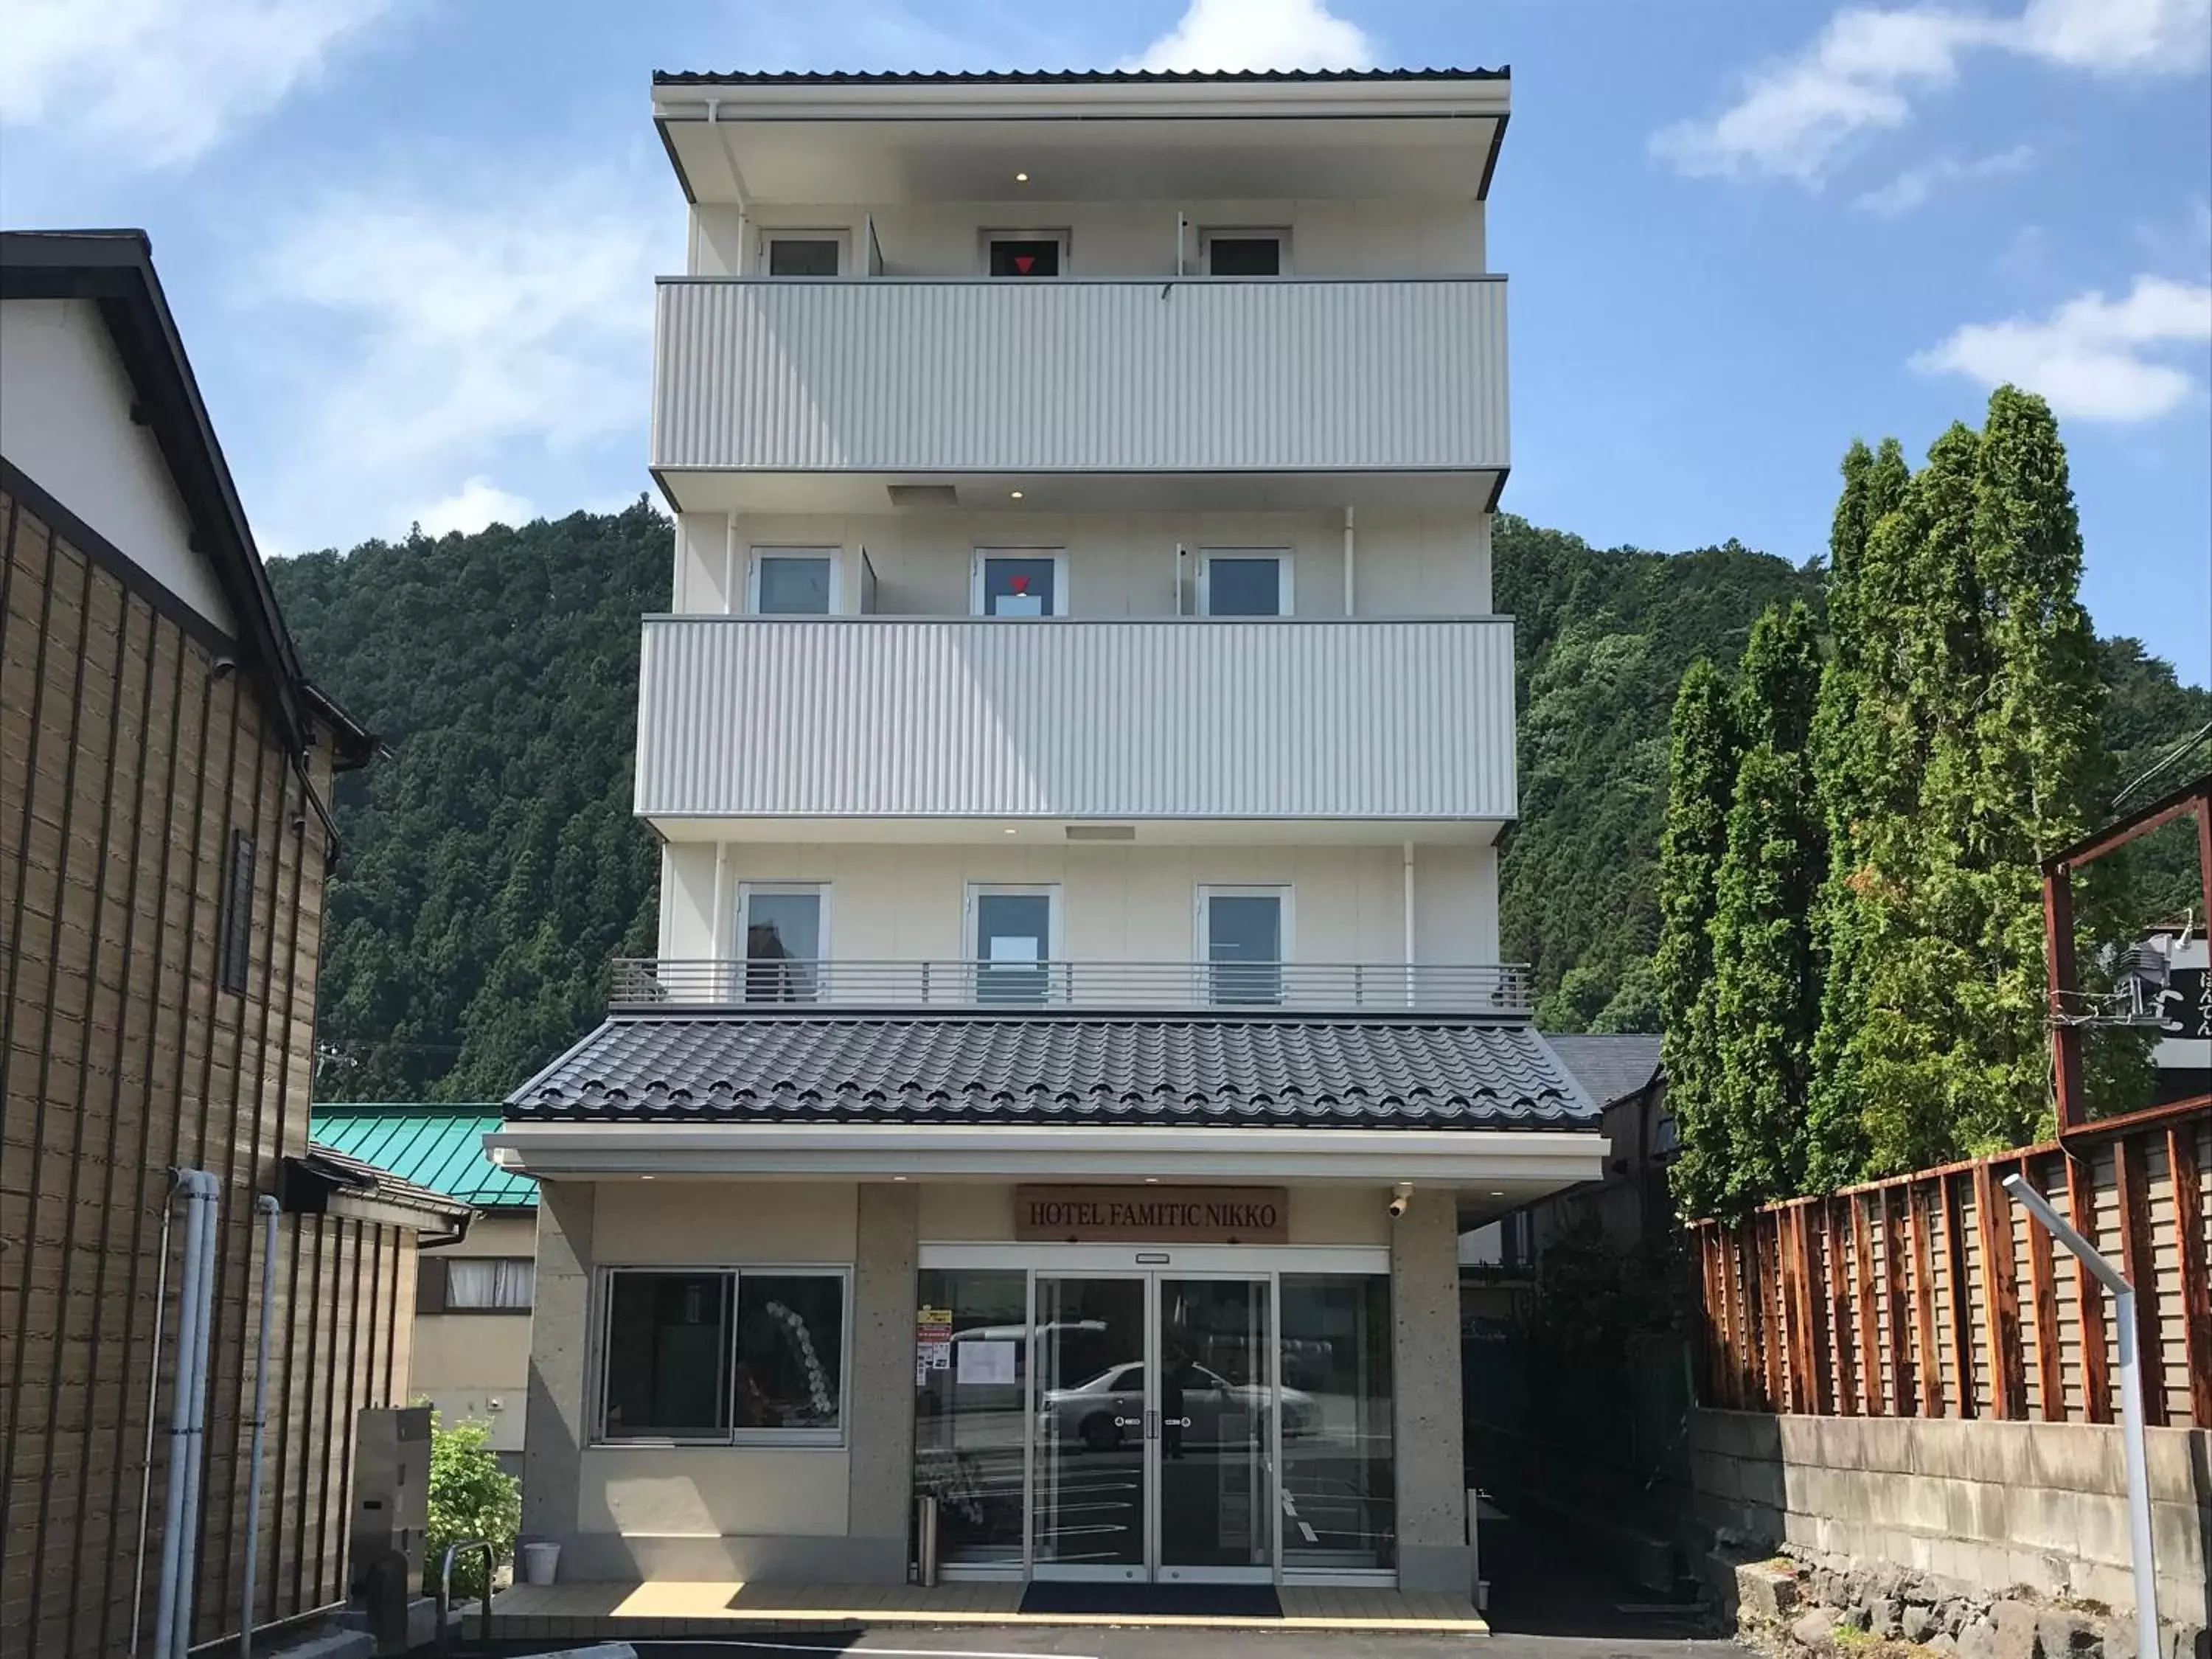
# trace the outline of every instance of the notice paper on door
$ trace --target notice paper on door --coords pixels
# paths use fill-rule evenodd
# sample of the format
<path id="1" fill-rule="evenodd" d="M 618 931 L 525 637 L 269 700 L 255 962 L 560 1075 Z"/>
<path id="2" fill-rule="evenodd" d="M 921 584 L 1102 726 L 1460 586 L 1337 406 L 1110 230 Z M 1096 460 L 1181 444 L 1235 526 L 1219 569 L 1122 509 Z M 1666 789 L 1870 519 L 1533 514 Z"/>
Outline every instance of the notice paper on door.
<path id="1" fill-rule="evenodd" d="M 1016 1343 L 1011 1340 L 972 1340 L 956 1345 L 958 1349 L 957 1382 L 961 1384 L 1012 1384 L 1016 1380 Z"/>

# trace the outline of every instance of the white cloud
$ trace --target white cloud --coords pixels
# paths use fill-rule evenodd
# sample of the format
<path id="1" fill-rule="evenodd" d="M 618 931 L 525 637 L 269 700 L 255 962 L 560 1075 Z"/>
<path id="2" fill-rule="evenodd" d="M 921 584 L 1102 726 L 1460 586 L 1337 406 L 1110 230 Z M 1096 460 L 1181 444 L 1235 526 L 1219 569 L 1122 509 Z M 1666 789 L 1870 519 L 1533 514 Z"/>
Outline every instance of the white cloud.
<path id="1" fill-rule="evenodd" d="M 481 179 L 436 194 L 405 184 L 323 200 L 272 240 L 250 301 L 284 315 L 284 337 L 304 343 L 285 394 L 305 411 L 295 428 L 277 438 L 265 511 L 285 546 L 319 545 L 400 532 L 418 512 L 427 530 L 439 510 L 504 512 L 524 501 L 488 484 L 489 472 L 580 448 L 641 426 L 647 407 L 654 275 L 678 251 L 658 247 L 658 192 L 611 173 Z"/>
<path id="2" fill-rule="evenodd" d="M 392 10 L 393 0 L 0 0 L 0 125 L 40 128 L 158 166 L 191 161 L 319 74 L 335 49 Z"/>
<path id="3" fill-rule="evenodd" d="M 1322 0 L 1193 0 L 1177 24 L 1126 65 L 1153 70 L 1231 71 L 1249 70 L 1309 70 L 1368 68 L 1378 62 L 1376 44 L 1359 27 L 1333 14 Z"/>
<path id="4" fill-rule="evenodd" d="M 480 474 L 470 477 L 457 492 L 425 505 L 413 516 L 425 534 L 434 538 L 455 532 L 470 535 L 496 521 L 512 526 L 525 525 L 538 515 L 529 500 L 496 486 L 489 477 Z"/>
<path id="5" fill-rule="evenodd" d="M 2151 355 L 2161 349 L 2212 343 L 2212 286 L 2140 276 L 2126 297 L 2113 301 L 2094 291 L 2069 301 L 2040 321 L 2024 318 L 1963 326 L 1934 348 L 1913 356 L 1911 366 L 1923 373 L 1957 373 L 1990 387 L 2008 381 L 2045 396 L 2059 415 L 2117 422 L 2148 421 L 2169 413 L 2191 394 L 2197 385 L 2189 372 Z"/>
<path id="6" fill-rule="evenodd" d="M 1680 122 L 1654 135 L 1652 148 L 1661 158 L 1694 176 L 1778 177 L 1817 185 L 1856 137 L 1908 124 L 1915 96 L 1955 82 L 1967 58 L 1977 52 L 2002 52 L 2091 73 L 2194 74 L 2212 57 L 2212 0 L 2029 0 L 2023 12 L 2009 18 L 1929 7 L 1844 9 L 1833 15 L 1809 46 L 1749 75 L 1736 101 L 1711 120 Z"/>
<path id="7" fill-rule="evenodd" d="M 1887 217 L 1899 216 L 1925 204 L 1941 188 L 2021 173 L 2033 165 L 2035 153 L 2030 145 L 2020 144 L 2002 151 L 1968 160 L 1947 155 L 1904 171 L 1887 184 L 1861 194 L 1854 204 L 1861 209 Z"/>

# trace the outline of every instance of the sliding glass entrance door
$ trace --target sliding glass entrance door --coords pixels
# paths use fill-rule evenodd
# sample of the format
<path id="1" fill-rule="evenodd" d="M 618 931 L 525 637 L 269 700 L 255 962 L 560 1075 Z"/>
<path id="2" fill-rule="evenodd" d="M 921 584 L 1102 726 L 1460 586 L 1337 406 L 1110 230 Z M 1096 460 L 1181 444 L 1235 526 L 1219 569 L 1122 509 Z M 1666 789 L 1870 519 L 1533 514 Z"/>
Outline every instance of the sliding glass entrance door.
<path id="1" fill-rule="evenodd" d="M 1272 1577 L 1274 1381 L 1268 1281 L 1265 1279 L 1048 1275 L 1036 1275 L 1032 1351 L 1036 1357 L 1031 1562 L 1036 1577 L 1178 1581 L 1266 1579 Z"/>
<path id="2" fill-rule="evenodd" d="M 1147 1316 L 1151 1286 L 1147 1277 L 1058 1277 L 1040 1273 L 1036 1278 L 1031 1351 L 1036 1357 L 1031 1539 L 1033 1570 L 1037 1577 L 1138 1580 L 1148 1577 L 1152 1480 L 1151 1433 L 1157 1432 L 1158 1413 L 1151 1401 Z"/>
<path id="3" fill-rule="evenodd" d="M 1155 1281 L 1161 1431 L 1158 1445 L 1158 1576 L 1167 1582 L 1268 1580 L 1273 1577 L 1273 1425 L 1277 1407 L 1267 1280 L 1261 1279 L 1183 1279 L 1162 1276 Z"/>

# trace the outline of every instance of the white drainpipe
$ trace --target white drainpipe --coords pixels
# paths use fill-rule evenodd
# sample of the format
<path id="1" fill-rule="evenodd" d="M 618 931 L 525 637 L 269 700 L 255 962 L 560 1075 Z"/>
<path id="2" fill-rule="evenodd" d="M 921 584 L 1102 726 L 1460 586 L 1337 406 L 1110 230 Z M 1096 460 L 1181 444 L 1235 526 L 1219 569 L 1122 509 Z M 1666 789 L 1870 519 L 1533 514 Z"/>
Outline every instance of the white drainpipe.
<path id="1" fill-rule="evenodd" d="M 1343 540 L 1343 605 L 1345 617 L 1350 618 L 1356 614 L 1355 591 L 1356 559 L 1354 509 L 1348 504 L 1344 511 Z"/>
<path id="2" fill-rule="evenodd" d="M 1403 897 L 1404 959 L 1407 965 L 1407 1000 L 1409 1008 L 1417 1002 L 1416 938 L 1416 890 L 1413 842 L 1403 842 Z"/>
<path id="3" fill-rule="evenodd" d="M 220 1192 L 216 1176 L 203 1170 L 177 1170 L 177 1188 L 187 1205 L 180 1265 L 178 1358 L 172 1396 L 172 1419 L 160 1589 L 156 1613 L 155 1652 L 164 1659 L 183 1659 L 191 1640 L 209 1349 L 214 1312 L 211 1304 Z"/>
<path id="4" fill-rule="evenodd" d="M 256 1210 L 264 1225 L 261 1297 L 257 1350 L 243 1581 L 241 1590 L 241 1626 L 239 1659 L 251 1659 L 257 1590 L 259 1507 L 263 1480 L 263 1453 L 267 1420 L 267 1398 L 270 1341 L 281 1208 L 276 1197 L 264 1194 L 256 1199 Z"/>

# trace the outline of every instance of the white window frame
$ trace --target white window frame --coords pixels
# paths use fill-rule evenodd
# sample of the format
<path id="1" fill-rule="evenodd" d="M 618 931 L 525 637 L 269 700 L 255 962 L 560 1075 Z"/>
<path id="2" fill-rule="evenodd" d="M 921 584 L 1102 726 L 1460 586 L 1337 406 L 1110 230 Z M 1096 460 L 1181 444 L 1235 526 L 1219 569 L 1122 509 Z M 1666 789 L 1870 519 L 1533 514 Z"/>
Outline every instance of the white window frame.
<path id="1" fill-rule="evenodd" d="M 1064 549 L 1017 547 L 979 547 L 974 550 L 971 568 L 971 617 L 985 619 L 986 562 L 992 559 L 1048 560 L 1054 567 L 1054 607 L 1045 615 L 1062 617 L 1068 614 L 1069 587 L 1067 557 Z M 989 617 L 996 621 L 1020 622 L 1031 619 L 1015 617 Z"/>
<path id="2" fill-rule="evenodd" d="M 1241 548 L 1225 547 L 1200 549 L 1199 578 L 1199 614 L 1205 617 L 1212 616 L 1210 586 L 1211 564 L 1216 557 L 1240 560 L 1271 559 L 1277 564 L 1279 574 L 1279 618 L 1295 616 L 1294 560 L 1291 550 L 1269 547 Z"/>
<path id="3" fill-rule="evenodd" d="M 980 930 L 980 899 L 988 896 L 1042 896 L 1048 900 L 1048 932 L 1044 959 L 1039 969 L 1046 975 L 1046 1003 L 1058 1001 L 1062 994 L 1063 977 L 1052 965 L 1064 962 L 1062 887 L 1060 883 L 1004 883 L 969 882 L 966 886 L 963 941 L 967 962 L 974 971 L 981 975 L 987 966 Z M 1007 1006 L 1023 1006 L 1016 1001 Z"/>
<path id="4" fill-rule="evenodd" d="M 1275 897 L 1279 902 L 1279 995 L 1277 1006 L 1288 1006 L 1294 1000 L 1287 970 L 1294 954 L 1294 890 L 1291 884 L 1200 884 L 1195 888 L 1194 961 L 1209 1006 L 1238 1006 L 1270 1005 L 1235 1003 L 1215 1005 L 1212 1000 L 1213 977 L 1218 965 L 1211 959 L 1210 901 L 1214 897 Z"/>
<path id="5" fill-rule="evenodd" d="M 588 1380 L 590 1446 L 613 1449 L 690 1446 L 763 1446 L 793 1449 L 841 1450 L 846 1447 L 852 1407 L 852 1370 L 854 1324 L 854 1263 L 771 1263 L 622 1261 L 599 1266 L 593 1270 L 592 1336 Z M 726 1376 L 734 1389 L 739 1329 L 740 1285 L 745 1275 L 775 1278 L 818 1277 L 836 1279 L 841 1283 L 838 1419 L 836 1428 L 747 1429 L 734 1426 L 719 1436 L 693 1437 L 608 1435 L 605 1422 L 613 1281 L 618 1274 L 643 1273 L 672 1275 L 722 1275 L 731 1279 L 729 1348 Z"/>
<path id="6" fill-rule="evenodd" d="M 1200 228 L 1199 244 L 1200 270 L 1206 276 L 1212 276 L 1212 242 L 1217 236 L 1231 240 L 1274 239 L 1279 246 L 1279 277 L 1292 275 L 1291 228 L 1286 226 L 1243 226 L 1221 225 Z M 1233 277 L 1227 280 L 1265 281 L 1272 279 L 1262 277 Z"/>
<path id="7" fill-rule="evenodd" d="M 832 912 L 831 887 L 828 881 L 790 880 L 744 880 L 737 884 L 733 933 L 739 1000 L 744 1000 L 744 977 L 751 959 L 745 954 L 750 904 L 754 896 L 769 895 L 793 896 L 811 894 L 817 897 L 817 957 L 813 959 L 817 969 L 830 961 Z M 814 1002 L 824 1000 L 823 974 L 817 972 Z"/>
<path id="8" fill-rule="evenodd" d="M 847 280 L 853 276 L 853 242 L 850 228 L 763 228 L 759 229 L 757 247 L 757 275 L 764 279 L 790 282 Z M 771 276 L 771 245 L 779 240 L 807 241 L 833 240 L 838 246 L 838 269 L 836 277 Z"/>
<path id="9" fill-rule="evenodd" d="M 977 248 L 978 274 L 988 280 L 1008 281 L 1060 280 L 1072 275 L 1072 231 L 1066 227 L 1031 228 L 988 227 L 979 230 Z M 1054 241 L 1059 246 L 1059 274 L 1054 278 L 991 278 L 991 246 L 998 240 Z"/>
<path id="10" fill-rule="evenodd" d="M 746 601 L 747 613 L 757 616 L 767 614 L 787 617 L 811 613 L 762 612 L 760 606 L 762 564 L 765 559 L 825 559 L 830 567 L 829 607 L 824 615 L 836 616 L 843 614 L 843 547 L 758 545 L 749 549 Z"/>

